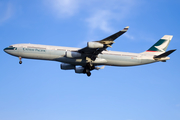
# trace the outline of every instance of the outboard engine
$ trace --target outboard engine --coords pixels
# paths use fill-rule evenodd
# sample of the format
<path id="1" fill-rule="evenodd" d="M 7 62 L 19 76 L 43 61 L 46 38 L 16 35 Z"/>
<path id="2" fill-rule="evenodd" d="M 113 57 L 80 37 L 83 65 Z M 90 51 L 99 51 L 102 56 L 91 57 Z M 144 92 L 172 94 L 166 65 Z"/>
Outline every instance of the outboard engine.
<path id="1" fill-rule="evenodd" d="M 88 42 L 87 45 L 88 48 L 103 48 L 104 46 L 104 44 L 97 42 Z"/>
<path id="2" fill-rule="evenodd" d="M 60 68 L 63 70 L 68 70 L 75 69 L 75 65 L 73 65 L 64 63 L 60 65 Z"/>

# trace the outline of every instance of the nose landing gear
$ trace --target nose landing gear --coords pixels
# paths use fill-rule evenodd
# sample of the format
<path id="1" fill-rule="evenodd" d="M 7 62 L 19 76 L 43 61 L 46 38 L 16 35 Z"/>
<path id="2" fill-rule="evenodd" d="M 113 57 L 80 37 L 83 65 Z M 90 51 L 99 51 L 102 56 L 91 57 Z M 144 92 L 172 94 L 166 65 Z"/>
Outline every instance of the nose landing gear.
<path id="1" fill-rule="evenodd" d="M 19 57 L 19 64 L 22 64 L 21 57 Z"/>

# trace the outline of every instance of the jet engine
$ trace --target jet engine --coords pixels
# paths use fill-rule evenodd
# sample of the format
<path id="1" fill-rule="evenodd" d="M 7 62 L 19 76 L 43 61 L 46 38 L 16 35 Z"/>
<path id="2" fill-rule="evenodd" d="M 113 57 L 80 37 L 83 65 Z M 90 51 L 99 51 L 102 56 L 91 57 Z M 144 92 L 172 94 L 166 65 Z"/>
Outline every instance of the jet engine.
<path id="1" fill-rule="evenodd" d="M 70 64 L 66 64 L 64 63 L 60 65 L 60 68 L 63 70 L 68 70 L 75 69 L 75 66 Z"/>
<path id="2" fill-rule="evenodd" d="M 85 73 L 90 75 L 87 76 L 90 76 L 91 75 L 90 70 L 86 69 L 83 67 L 75 67 L 75 73 L 82 73 L 86 74 Z"/>
<path id="3" fill-rule="evenodd" d="M 75 67 L 75 73 L 84 73 L 84 69 L 86 68 L 82 67 Z"/>
<path id="4" fill-rule="evenodd" d="M 77 58 L 81 57 L 81 53 L 69 51 L 66 52 L 66 57 L 71 58 Z"/>
<path id="5" fill-rule="evenodd" d="M 103 48 L 104 46 L 104 44 L 96 42 L 88 42 L 87 45 L 88 48 Z"/>

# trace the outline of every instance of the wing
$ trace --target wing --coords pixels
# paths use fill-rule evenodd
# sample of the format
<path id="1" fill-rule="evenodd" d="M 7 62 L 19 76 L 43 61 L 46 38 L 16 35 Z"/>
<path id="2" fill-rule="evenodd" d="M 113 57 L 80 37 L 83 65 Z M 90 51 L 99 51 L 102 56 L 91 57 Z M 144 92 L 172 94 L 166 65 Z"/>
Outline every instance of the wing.
<path id="1" fill-rule="evenodd" d="M 94 61 L 96 59 L 97 55 L 101 53 L 101 52 L 105 50 L 109 47 L 113 47 L 111 46 L 114 42 L 114 40 L 123 34 L 128 30 L 129 26 L 126 27 L 122 30 L 102 40 L 98 41 L 88 42 L 87 47 L 83 48 L 77 51 L 80 53 L 84 54 L 85 56 L 86 57 L 87 57 Z"/>

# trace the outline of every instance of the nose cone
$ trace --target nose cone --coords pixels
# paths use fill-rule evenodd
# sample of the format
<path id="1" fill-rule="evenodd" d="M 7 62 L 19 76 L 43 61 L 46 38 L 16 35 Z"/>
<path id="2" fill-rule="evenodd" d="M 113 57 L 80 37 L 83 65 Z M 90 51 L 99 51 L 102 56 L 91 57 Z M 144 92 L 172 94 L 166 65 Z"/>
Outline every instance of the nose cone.
<path id="1" fill-rule="evenodd" d="M 8 53 L 7 52 L 7 48 L 8 47 L 4 48 L 4 52 Z"/>
<path id="2" fill-rule="evenodd" d="M 11 53 L 15 50 L 17 49 L 14 47 L 10 47 L 12 46 L 4 48 L 4 50 L 5 52 L 10 54 Z"/>

